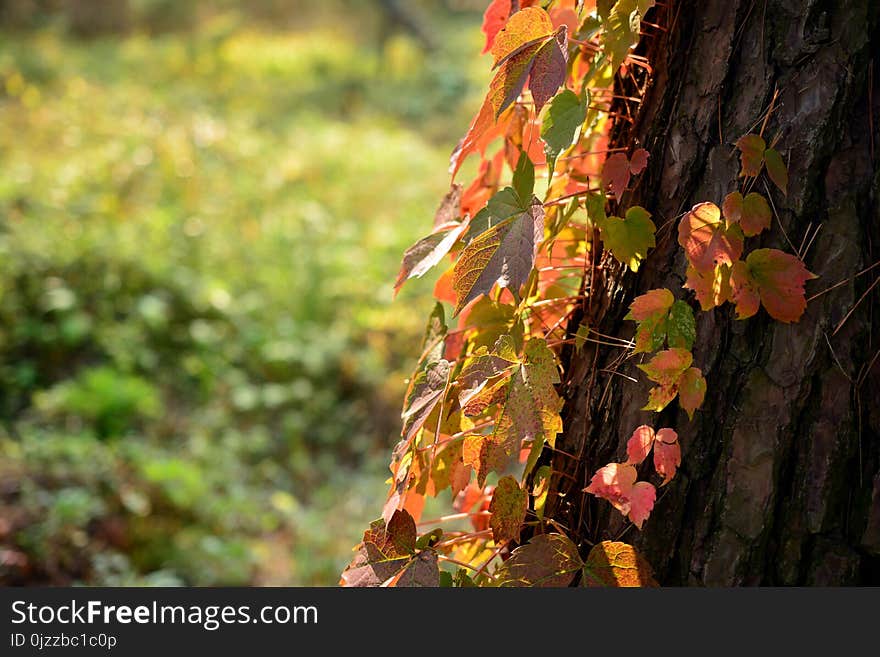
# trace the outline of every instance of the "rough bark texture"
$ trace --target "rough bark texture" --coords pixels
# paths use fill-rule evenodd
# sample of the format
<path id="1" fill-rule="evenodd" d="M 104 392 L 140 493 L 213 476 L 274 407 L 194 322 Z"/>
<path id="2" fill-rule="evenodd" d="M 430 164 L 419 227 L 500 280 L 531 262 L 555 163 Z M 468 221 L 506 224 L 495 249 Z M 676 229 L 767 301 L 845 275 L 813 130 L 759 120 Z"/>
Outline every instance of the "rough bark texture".
<path id="1" fill-rule="evenodd" d="M 747 321 L 736 321 L 731 305 L 697 314 L 698 335 L 693 353 L 710 386 L 703 406 L 690 423 L 675 401 L 660 415 L 642 411 L 648 388 L 632 357 L 621 363 L 622 351 L 602 346 L 564 353 L 565 432 L 556 445 L 578 460 L 557 452 L 552 461 L 558 473 L 547 511 L 579 537 L 593 541 L 622 535 L 643 551 L 664 585 L 837 585 L 880 582 L 880 383 L 878 286 L 863 296 L 880 274 L 880 266 L 812 300 L 799 324 L 781 324 L 762 312 Z M 606 275 L 592 281 L 591 324 L 606 334 L 632 336 L 633 323 L 621 320 L 632 297 L 649 289 L 668 286 L 680 298 L 693 298 L 682 287 L 686 261 L 676 241 L 678 218 L 694 204 L 708 199 L 718 204 L 738 183 L 739 160 L 732 145 L 739 136 L 758 129 L 776 88 L 780 92 L 764 134 L 770 141 L 776 136 L 790 173 L 788 198 L 762 184 L 756 189 L 771 196 L 778 216 L 768 234 L 747 240 L 747 250 L 767 246 L 794 252 L 819 224 L 821 228 L 806 256 L 807 267 L 821 277 L 807 284 L 807 297 L 845 280 L 880 259 L 880 184 L 875 147 L 880 149 L 880 62 L 871 62 L 877 49 L 879 4 L 874 0 L 709 0 L 699 3 L 673 1 L 656 11 L 656 21 L 671 27 L 644 44 L 655 71 L 636 120 L 626 136 L 651 151 L 649 167 L 629 203 L 649 208 L 658 227 L 658 244 L 637 276 Z M 642 423 L 677 428 L 682 443 L 683 464 L 674 482 L 660 490 L 655 510 L 640 533 L 607 504 L 581 492 L 594 471 L 609 461 L 623 460 L 625 439 Z M 640 379 L 635 384 L 611 371 Z"/>

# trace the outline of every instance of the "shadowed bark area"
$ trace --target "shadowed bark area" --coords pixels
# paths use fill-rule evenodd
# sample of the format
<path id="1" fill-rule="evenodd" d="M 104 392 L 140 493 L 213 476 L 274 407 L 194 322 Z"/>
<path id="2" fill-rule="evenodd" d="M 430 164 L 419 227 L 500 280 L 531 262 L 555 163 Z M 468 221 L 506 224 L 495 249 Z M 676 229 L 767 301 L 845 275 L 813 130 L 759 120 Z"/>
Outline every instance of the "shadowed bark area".
<path id="1" fill-rule="evenodd" d="M 880 379 L 879 287 L 868 289 L 880 275 L 879 267 L 811 300 L 799 324 L 772 321 L 763 310 L 750 320 L 736 321 L 731 303 L 709 312 L 698 311 L 694 358 L 709 382 L 706 400 L 691 422 L 675 401 L 660 415 L 640 410 L 647 398 L 648 382 L 623 350 L 590 343 L 578 354 L 570 347 L 563 355 L 564 432 L 556 446 L 578 459 L 557 452 L 552 458 L 555 476 L 546 511 L 579 538 L 593 541 L 621 537 L 643 551 L 663 585 L 834 585 L 880 582 Z M 635 295 L 664 286 L 699 310 L 691 292 L 682 289 L 686 262 L 677 241 L 678 219 L 695 203 L 707 200 L 718 203 L 738 185 L 739 158 L 732 144 L 745 133 L 758 131 L 775 91 L 779 94 L 763 134 L 787 159 L 790 180 L 788 198 L 759 182 L 755 190 L 771 197 L 777 216 L 770 231 L 746 241 L 746 250 L 769 246 L 793 253 L 822 225 L 804 260 L 819 279 L 807 283 L 807 298 L 846 280 L 880 259 L 880 181 L 874 149 L 880 146 L 880 63 L 871 61 L 878 44 L 878 4 L 872 0 L 708 0 L 702 3 L 673 2 L 658 10 L 669 30 L 643 44 L 655 69 L 636 121 L 624 135 L 650 151 L 649 168 L 624 206 L 639 204 L 649 209 L 658 228 L 658 244 L 637 275 L 622 275 L 611 265 L 591 282 L 590 324 L 603 333 L 631 337 L 635 326 L 622 318 Z M 625 440 L 642 423 L 678 430 L 684 458 L 677 478 L 659 491 L 656 507 L 640 533 L 607 504 L 581 492 L 595 470 L 609 462 L 625 459 Z"/>

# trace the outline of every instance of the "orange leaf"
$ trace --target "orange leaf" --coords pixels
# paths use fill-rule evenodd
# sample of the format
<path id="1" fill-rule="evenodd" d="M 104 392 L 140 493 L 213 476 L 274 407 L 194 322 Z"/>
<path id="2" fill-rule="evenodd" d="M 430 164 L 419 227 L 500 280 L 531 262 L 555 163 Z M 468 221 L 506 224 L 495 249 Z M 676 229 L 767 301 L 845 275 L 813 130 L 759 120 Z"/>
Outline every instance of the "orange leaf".
<path id="1" fill-rule="evenodd" d="M 679 404 L 687 412 L 690 419 L 693 419 L 693 412 L 702 405 L 707 387 L 705 379 L 698 368 L 691 367 L 683 373 L 678 383 Z"/>
<path id="2" fill-rule="evenodd" d="M 653 576 L 651 567 L 643 557 L 637 553 L 631 545 L 620 542 L 603 541 L 595 546 L 588 555 L 584 568 L 584 586 L 629 587 L 658 587 L 657 583 Z"/>
<path id="3" fill-rule="evenodd" d="M 629 318 L 641 322 L 665 314 L 672 306 L 674 302 L 674 298 L 672 294 L 668 289 L 661 288 L 651 290 L 635 299 L 630 306 Z"/>
<path id="4" fill-rule="evenodd" d="M 481 54 L 489 52 L 495 40 L 496 36 L 506 23 L 510 15 L 512 0 L 493 0 L 484 13 L 482 28 L 481 28 L 486 37 L 486 42 Z"/>
<path id="5" fill-rule="evenodd" d="M 728 226 L 721 216 L 721 212 L 715 204 L 707 202 L 696 205 L 683 217 L 679 225 L 679 243 L 684 249 L 690 263 L 697 271 L 706 272 L 721 264 L 731 264 L 739 258 L 743 250 L 743 239 L 741 230 L 736 224 Z"/>
<path id="6" fill-rule="evenodd" d="M 700 272 L 690 265 L 687 269 L 687 279 L 684 285 L 685 288 L 694 290 L 703 311 L 707 311 L 726 302 L 731 299 L 730 274 L 731 267 L 727 265 L 718 265 L 706 272 Z"/>
<path id="7" fill-rule="evenodd" d="M 741 319 L 754 315 L 757 311 L 759 299 L 771 317 L 785 323 L 798 321 L 806 308 L 804 285 L 806 281 L 817 277 L 808 271 L 801 260 L 794 256 L 775 249 L 758 249 L 749 254 L 745 262 L 738 262 L 733 266 L 731 280 L 734 301 L 737 305 L 737 317 Z"/>
<path id="8" fill-rule="evenodd" d="M 689 350 L 678 348 L 672 348 L 657 353 L 648 364 L 638 365 L 648 376 L 650 380 L 662 385 L 672 385 L 677 384 L 680 377 L 693 361 L 693 356 Z"/>
<path id="9" fill-rule="evenodd" d="M 530 7 L 517 12 L 511 16 L 503 27 L 497 33 L 490 49 L 496 67 L 504 61 L 539 41 L 544 40 L 554 32 L 554 27 L 551 19 L 545 10 L 535 7 Z"/>

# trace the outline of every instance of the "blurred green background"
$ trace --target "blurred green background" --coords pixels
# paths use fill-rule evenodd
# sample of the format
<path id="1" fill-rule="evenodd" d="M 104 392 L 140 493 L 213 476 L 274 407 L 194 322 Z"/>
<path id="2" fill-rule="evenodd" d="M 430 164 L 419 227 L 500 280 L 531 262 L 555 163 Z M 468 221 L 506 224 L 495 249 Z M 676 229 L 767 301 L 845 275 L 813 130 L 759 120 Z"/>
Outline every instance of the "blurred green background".
<path id="1" fill-rule="evenodd" d="M 430 230 L 433 213 L 448 184 L 447 157 L 472 117 L 488 67 L 479 53 L 481 1 L 349 1 L 0 0 L 0 584 L 175 585 L 334 585 L 362 531 L 382 508 L 390 449 L 396 441 L 405 378 L 415 359 L 434 277 L 409 283 L 393 304 L 392 285 L 403 249 Z"/>

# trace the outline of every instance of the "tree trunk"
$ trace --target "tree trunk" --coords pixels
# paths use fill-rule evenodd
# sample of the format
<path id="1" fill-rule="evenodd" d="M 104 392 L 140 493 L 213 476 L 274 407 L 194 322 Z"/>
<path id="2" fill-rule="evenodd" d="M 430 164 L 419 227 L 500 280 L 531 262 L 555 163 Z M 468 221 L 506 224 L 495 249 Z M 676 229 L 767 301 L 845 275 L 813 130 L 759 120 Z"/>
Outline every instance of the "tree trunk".
<path id="1" fill-rule="evenodd" d="M 686 264 L 676 238 L 679 216 L 699 201 L 720 202 L 736 185 L 740 161 L 732 145 L 742 134 L 757 132 L 776 89 L 779 94 L 763 133 L 769 143 L 777 134 L 790 176 L 788 198 L 761 185 L 755 189 L 772 198 L 777 216 L 770 231 L 747 241 L 747 248 L 772 247 L 794 252 L 821 226 L 805 262 L 819 278 L 807 284 L 807 297 L 846 281 L 811 301 L 800 323 L 786 324 L 771 320 L 763 310 L 749 320 L 736 321 L 731 303 L 709 312 L 698 312 L 694 362 L 706 376 L 709 392 L 692 422 L 674 402 L 658 416 L 643 410 L 648 388 L 632 357 L 620 363 L 622 351 L 590 343 L 578 354 L 572 347 L 563 353 L 564 434 L 559 436 L 547 512 L 582 540 L 620 539 L 635 544 L 651 562 L 662 585 L 837 585 L 880 582 L 880 313 L 876 307 L 880 267 L 852 278 L 878 260 L 880 176 L 875 149 L 880 147 L 880 62 L 875 62 L 880 4 L 873 0 L 669 0 L 646 17 L 670 29 L 646 37 L 641 46 L 655 70 L 633 124 L 626 129 L 626 142 L 642 144 L 652 156 L 631 201 L 650 210 L 658 227 L 657 244 L 636 276 L 606 273 L 586 283 L 592 295 L 590 324 L 607 335 L 632 336 L 634 323 L 622 319 L 634 295 L 665 286 L 681 298 L 693 298 L 682 286 Z M 597 468 L 622 458 L 625 442 L 636 426 L 646 423 L 678 430 L 684 458 L 674 482 L 659 490 L 656 507 L 640 533 L 607 503 L 581 492 Z"/>

